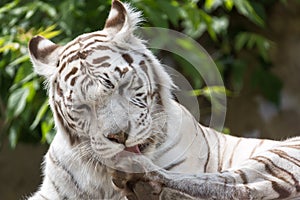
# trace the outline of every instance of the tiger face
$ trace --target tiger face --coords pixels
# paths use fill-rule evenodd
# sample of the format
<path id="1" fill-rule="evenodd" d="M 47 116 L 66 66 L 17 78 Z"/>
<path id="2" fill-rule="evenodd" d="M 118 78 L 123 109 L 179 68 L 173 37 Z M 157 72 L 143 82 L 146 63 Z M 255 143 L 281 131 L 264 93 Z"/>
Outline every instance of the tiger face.
<path id="1" fill-rule="evenodd" d="M 40 36 L 34 37 L 30 42 L 29 47 L 31 59 L 37 73 L 46 77 L 49 83 L 50 106 L 53 112 L 58 132 L 65 135 L 72 145 L 86 143 L 99 158 L 110 158 L 125 150 L 136 153 L 147 153 L 161 142 L 164 138 L 164 130 L 166 126 L 167 115 L 165 109 L 169 96 L 169 91 L 172 86 L 172 81 L 152 54 L 139 39 L 133 35 L 133 31 L 139 20 L 139 13 L 132 11 L 128 5 L 114 0 L 104 30 L 85 34 L 78 37 L 64 46 L 59 46 Z"/>

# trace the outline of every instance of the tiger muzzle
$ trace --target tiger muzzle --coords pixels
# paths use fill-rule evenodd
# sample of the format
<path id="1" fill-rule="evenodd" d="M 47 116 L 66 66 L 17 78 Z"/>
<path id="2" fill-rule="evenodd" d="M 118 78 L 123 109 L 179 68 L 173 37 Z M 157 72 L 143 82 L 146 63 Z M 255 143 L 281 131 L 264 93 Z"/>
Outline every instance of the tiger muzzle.
<path id="1" fill-rule="evenodd" d="M 121 131 L 117 133 L 112 133 L 108 134 L 107 138 L 112 141 L 118 143 L 126 145 L 125 144 L 125 143 L 128 137 L 128 135 L 125 131 Z"/>

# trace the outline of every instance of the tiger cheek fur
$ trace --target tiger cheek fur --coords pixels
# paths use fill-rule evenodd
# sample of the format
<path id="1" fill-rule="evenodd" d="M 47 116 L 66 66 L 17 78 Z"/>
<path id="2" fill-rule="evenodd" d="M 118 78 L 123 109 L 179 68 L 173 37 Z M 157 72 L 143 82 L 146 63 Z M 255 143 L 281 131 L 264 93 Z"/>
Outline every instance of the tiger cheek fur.
<path id="1" fill-rule="evenodd" d="M 146 47 L 142 41 L 134 36 L 133 32 L 140 20 L 140 13 L 134 11 L 128 4 L 124 4 L 117 0 L 113 0 L 111 10 L 103 30 L 81 35 L 64 46 L 60 46 L 40 36 L 34 37 L 29 44 L 30 57 L 36 73 L 44 77 L 48 84 L 49 103 L 54 116 L 57 133 L 46 154 L 43 169 L 44 178 L 41 187 L 30 199 L 121 199 L 126 197 L 112 185 L 111 168 L 111 160 L 119 162 L 118 157 L 124 150 L 150 158 L 147 165 L 156 168 L 154 173 L 147 173 L 136 181 L 139 186 L 139 179 L 151 183 L 155 182 L 173 192 L 166 192 L 163 187 L 160 198 L 167 199 L 180 199 L 184 196 L 194 199 L 284 199 L 300 196 L 300 137 L 280 142 L 276 141 L 240 138 L 222 134 L 212 129 L 200 125 L 186 109 L 172 99 L 171 91 L 174 86 L 170 77 L 156 58 Z M 143 159 L 138 163 L 144 163 Z"/>

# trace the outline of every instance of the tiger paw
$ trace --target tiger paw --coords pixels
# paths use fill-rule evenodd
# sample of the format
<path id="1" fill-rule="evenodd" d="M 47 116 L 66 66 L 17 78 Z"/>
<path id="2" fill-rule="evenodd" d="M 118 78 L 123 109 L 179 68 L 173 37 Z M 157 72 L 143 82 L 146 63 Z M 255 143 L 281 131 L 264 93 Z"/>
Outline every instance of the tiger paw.
<path id="1" fill-rule="evenodd" d="M 162 190 L 162 186 L 160 183 L 149 180 L 147 177 L 149 175 L 150 165 L 151 161 L 142 157 L 138 159 L 133 157 L 129 158 L 120 158 L 115 165 L 115 169 L 111 169 L 112 181 L 115 188 L 123 193 L 128 199 L 133 200 L 138 199 L 142 200 L 145 199 L 154 200 L 159 199 L 159 196 Z"/>
<path id="2" fill-rule="evenodd" d="M 112 182 L 115 188 L 119 191 L 125 196 L 126 196 L 128 200 L 145 200 L 143 199 L 155 200 L 159 199 L 159 196 L 162 190 L 162 185 L 158 183 L 149 181 L 150 182 L 141 181 L 138 179 L 136 179 L 132 176 L 127 175 L 126 177 L 131 177 L 131 180 L 127 180 L 119 177 L 122 177 L 120 176 L 124 177 L 123 174 L 121 176 L 119 175 L 115 175 L 115 176 L 112 180 Z"/>

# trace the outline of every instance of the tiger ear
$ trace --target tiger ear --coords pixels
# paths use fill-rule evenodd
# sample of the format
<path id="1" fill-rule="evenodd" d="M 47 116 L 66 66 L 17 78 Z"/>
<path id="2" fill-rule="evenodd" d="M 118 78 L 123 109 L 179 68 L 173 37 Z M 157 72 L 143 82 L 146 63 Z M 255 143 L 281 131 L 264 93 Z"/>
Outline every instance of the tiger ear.
<path id="1" fill-rule="evenodd" d="M 105 30 L 110 34 L 114 35 L 122 33 L 129 35 L 131 35 L 133 31 L 141 20 L 141 13 L 139 12 L 134 11 L 128 4 L 120 2 L 119 0 L 112 0 L 112 4 L 110 12 L 108 17 L 106 21 L 104 30 Z"/>
<path id="2" fill-rule="evenodd" d="M 59 52 L 60 46 L 41 36 L 36 36 L 30 40 L 29 45 L 29 52 L 32 63 L 36 73 L 45 77 L 48 78 L 55 73 L 59 58 Z"/>

